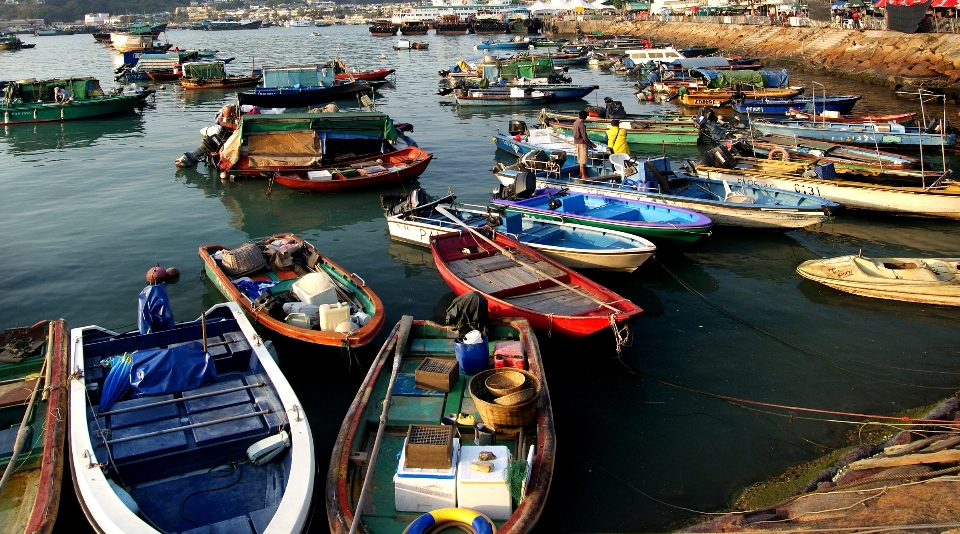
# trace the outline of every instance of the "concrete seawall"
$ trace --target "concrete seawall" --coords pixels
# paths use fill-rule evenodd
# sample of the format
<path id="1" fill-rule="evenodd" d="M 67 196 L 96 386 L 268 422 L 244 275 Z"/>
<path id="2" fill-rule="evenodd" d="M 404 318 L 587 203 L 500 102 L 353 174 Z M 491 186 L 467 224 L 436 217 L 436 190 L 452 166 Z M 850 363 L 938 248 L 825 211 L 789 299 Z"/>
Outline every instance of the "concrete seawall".
<path id="1" fill-rule="evenodd" d="M 599 30 L 609 34 L 630 34 L 661 42 L 671 42 L 678 46 L 699 45 L 720 47 L 726 55 L 738 54 L 786 63 L 794 68 L 831 75 L 856 78 L 864 82 L 909 90 L 920 86 L 960 98 L 960 34 L 906 34 L 888 31 L 855 31 L 830 28 L 810 28 L 694 23 L 675 21 L 665 23 L 649 21 L 623 22 L 581 21 L 579 25 L 584 34 Z M 548 29 L 555 35 L 576 35 L 578 22 L 563 21 Z"/>

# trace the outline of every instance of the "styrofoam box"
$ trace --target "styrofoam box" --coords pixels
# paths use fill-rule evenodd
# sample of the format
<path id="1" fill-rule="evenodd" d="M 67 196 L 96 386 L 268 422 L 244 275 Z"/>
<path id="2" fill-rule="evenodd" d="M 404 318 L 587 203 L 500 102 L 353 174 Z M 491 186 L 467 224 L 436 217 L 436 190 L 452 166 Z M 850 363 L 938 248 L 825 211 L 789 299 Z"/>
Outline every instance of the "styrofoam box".
<path id="1" fill-rule="evenodd" d="M 459 439 L 454 438 L 452 456 L 450 469 L 433 469 L 405 468 L 405 452 L 401 453 L 397 471 L 394 477 L 395 495 L 395 507 L 397 511 L 424 513 L 441 508 L 456 507 L 457 501 L 457 486 L 456 475 L 460 444 Z"/>
<path id="2" fill-rule="evenodd" d="M 539 143 L 550 142 L 552 141 L 550 131 L 549 129 L 529 129 L 529 142 L 534 144 Z"/>
<path id="3" fill-rule="evenodd" d="M 318 171 L 308 171 L 307 174 L 308 179 L 312 181 L 323 181 L 332 179 L 332 175 L 329 171 L 325 170 Z"/>
<path id="4" fill-rule="evenodd" d="M 493 519 L 499 520 L 508 519 L 512 513 L 512 501 L 505 478 L 505 474 L 510 456 L 509 449 L 505 446 L 465 446 L 460 449 L 460 457 L 457 475 L 457 506 L 461 508 L 468 508 L 484 514 Z M 496 455 L 493 472 L 488 473 L 481 473 L 470 469 L 470 463 L 477 460 L 480 451 L 489 451 Z"/>
<path id="5" fill-rule="evenodd" d="M 524 89 L 520 88 L 511 88 L 510 91 L 510 96 L 514 98 L 522 98 L 526 95 Z"/>
<path id="6" fill-rule="evenodd" d="M 300 301 L 318 306 L 322 304 L 336 304 L 338 301 L 336 290 L 329 276 L 325 273 L 308 273 L 295 282 L 292 286 L 293 291 Z"/>

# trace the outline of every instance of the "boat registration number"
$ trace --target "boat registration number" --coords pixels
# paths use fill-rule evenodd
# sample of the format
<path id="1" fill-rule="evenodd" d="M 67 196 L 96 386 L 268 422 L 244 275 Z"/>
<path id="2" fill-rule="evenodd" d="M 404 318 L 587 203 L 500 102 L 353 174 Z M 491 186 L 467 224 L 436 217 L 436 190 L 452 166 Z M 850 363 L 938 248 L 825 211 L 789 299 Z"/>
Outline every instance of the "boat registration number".
<path id="1" fill-rule="evenodd" d="M 750 113 L 762 113 L 766 110 L 762 107 L 756 106 L 748 106 L 743 108 L 745 112 Z"/>

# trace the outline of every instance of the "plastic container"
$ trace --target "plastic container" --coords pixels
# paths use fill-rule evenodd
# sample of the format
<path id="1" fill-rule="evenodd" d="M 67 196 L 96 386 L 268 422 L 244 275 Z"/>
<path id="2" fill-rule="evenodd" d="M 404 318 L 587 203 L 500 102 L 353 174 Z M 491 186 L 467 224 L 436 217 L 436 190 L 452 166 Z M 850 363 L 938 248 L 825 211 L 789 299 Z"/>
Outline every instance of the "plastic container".
<path id="1" fill-rule="evenodd" d="M 308 273 L 302 277 L 293 284 L 292 289 L 301 302 L 315 305 L 330 304 L 336 304 L 338 301 L 336 290 L 330 277 L 325 273 Z M 336 327 L 336 323 L 332 326 Z"/>
<path id="2" fill-rule="evenodd" d="M 502 520 L 509 519 L 512 513 L 512 502 L 504 475 L 511 455 L 507 446 L 463 446 L 460 450 L 460 459 L 457 474 L 457 506 L 461 508 L 468 508 L 484 514 L 495 520 Z M 476 461 L 481 451 L 493 452 L 497 459 L 492 460 L 493 470 L 487 474 L 470 469 L 471 462 Z"/>
<path id="3" fill-rule="evenodd" d="M 303 313 L 291 313 L 286 316 L 285 321 L 288 324 L 302 328 L 310 329 L 313 325 L 313 323 L 307 315 Z"/>
<path id="4" fill-rule="evenodd" d="M 454 340 L 454 349 L 461 373 L 472 375 L 487 369 L 489 362 L 489 349 L 487 336 L 483 334 L 481 343 L 468 344 L 463 342 L 463 339 L 459 338 Z"/>
<path id="5" fill-rule="evenodd" d="M 494 349 L 494 368 L 514 368 L 527 370 L 527 363 L 524 351 L 524 346 L 522 342 L 518 341 L 505 341 L 496 343 Z"/>
<path id="6" fill-rule="evenodd" d="M 294 313 L 304 314 L 314 322 L 319 321 L 319 306 L 300 302 L 289 302 L 284 304 L 283 305 L 283 311 L 287 314 L 296 314 Z"/>
<path id="7" fill-rule="evenodd" d="M 323 181 L 332 180 L 332 175 L 329 171 L 325 170 L 318 171 L 308 171 L 307 176 L 308 180 L 313 181 Z"/>
<path id="8" fill-rule="evenodd" d="M 405 452 L 401 452 L 398 467 L 393 479 L 395 488 L 395 507 L 396 511 L 423 513 L 442 508 L 457 507 L 457 478 L 456 474 L 459 457 L 459 439 L 453 439 L 453 452 L 449 469 L 431 469 L 409 468 L 405 467 L 406 460 Z"/>
<path id="9" fill-rule="evenodd" d="M 318 323 L 322 331 L 334 331 L 342 322 L 349 321 L 350 313 L 350 308 L 348 303 L 337 303 L 331 304 L 323 304 L 319 306 L 319 318 Z"/>

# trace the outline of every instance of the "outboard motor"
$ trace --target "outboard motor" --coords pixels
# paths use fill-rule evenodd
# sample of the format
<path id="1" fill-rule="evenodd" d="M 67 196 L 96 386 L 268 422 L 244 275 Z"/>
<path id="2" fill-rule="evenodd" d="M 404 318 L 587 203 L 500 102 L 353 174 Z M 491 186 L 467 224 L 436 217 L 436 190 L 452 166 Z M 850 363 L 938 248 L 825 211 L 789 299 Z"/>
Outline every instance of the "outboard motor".
<path id="1" fill-rule="evenodd" d="M 509 186 L 501 184 L 492 192 L 495 199 L 514 200 L 528 198 L 533 195 L 536 190 L 536 176 L 534 172 L 522 171 L 517 173 L 513 184 Z"/>
<path id="2" fill-rule="evenodd" d="M 527 130 L 527 126 L 525 122 L 516 120 L 510 120 L 508 126 L 508 133 L 512 136 L 516 136 L 525 133 Z"/>
<path id="3" fill-rule="evenodd" d="M 381 195 L 381 204 L 390 215 L 398 215 L 419 207 L 428 202 L 428 196 L 422 188 L 416 188 L 407 195 L 393 195 L 385 194 Z"/>
<path id="4" fill-rule="evenodd" d="M 537 149 L 538 150 L 533 150 L 521 156 L 519 163 L 522 168 L 529 170 L 536 171 L 537 168 L 544 168 L 544 164 L 551 161 L 551 156 L 543 150 Z"/>
<path id="5" fill-rule="evenodd" d="M 187 168 L 194 167 L 197 163 L 208 156 L 212 152 L 218 151 L 223 143 L 222 137 L 215 135 L 203 137 L 199 146 L 195 151 L 183 153 L 180 157 L 175 160 L 176 167 Z"/>
<path id="6" fill-rule="evenodd" d="M 935 134 L 941 132 L 941 120 L 937 118 L 934 118 L 927 124 L 924 130 L 925 133 Z"/>
<path id="7" fill-rule="evenodd" d="M 550 153 L 550 162 L 558 166 L 558 168 L 563 166 L 567 159 L 568 155 L 565 151 L 554 151 Z"/>
<path id="8" fill-rule="evenodd" d="M 708 150 L 704 153 L 703 160 L 704 164 L 708 166 L 728 169 L 732 169 L 736 167 L 736 162 L 734 156 L 723 146 L 721 145 Z"/>

